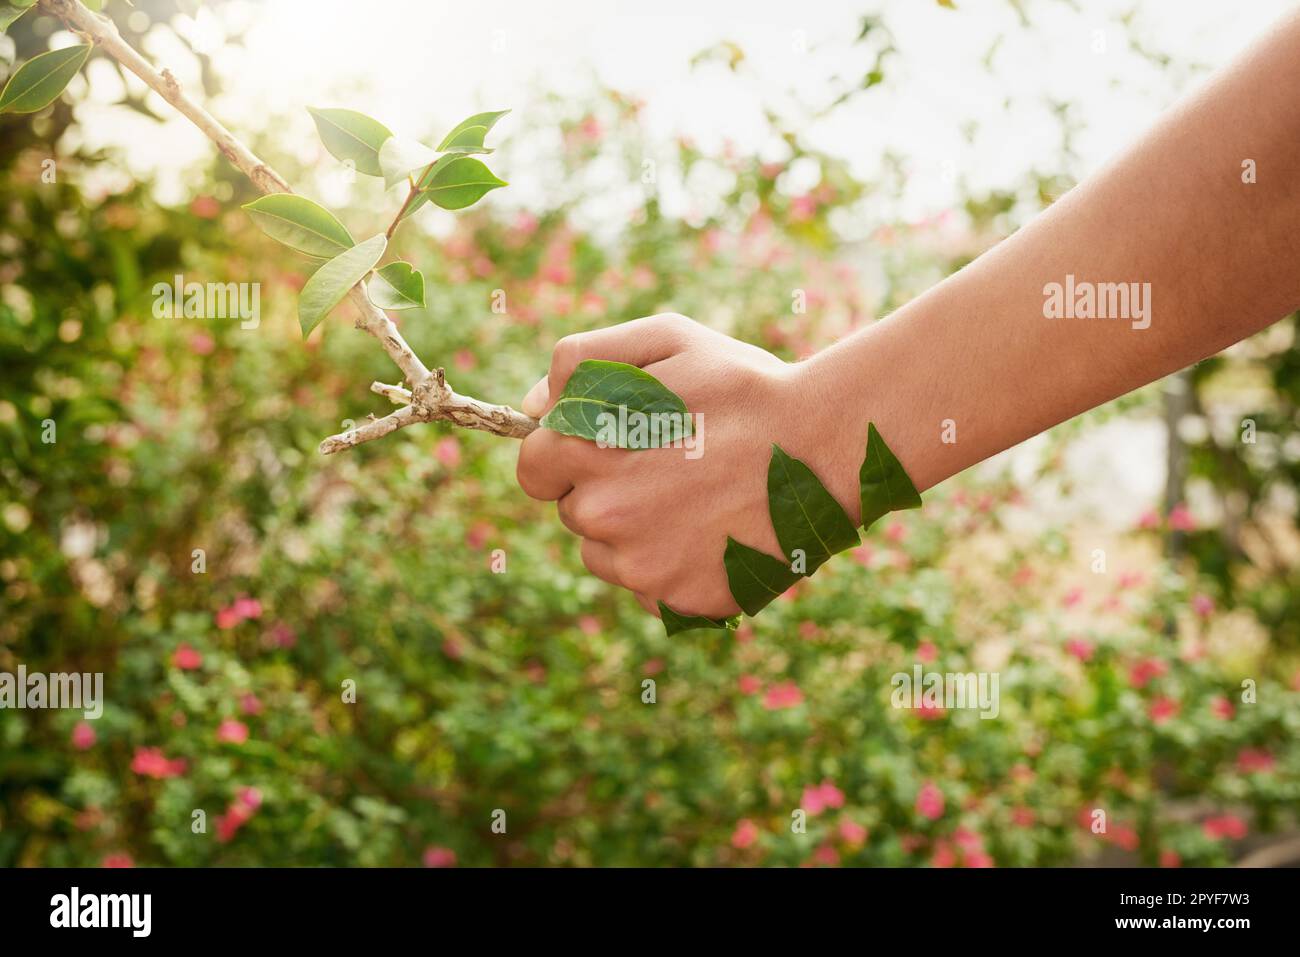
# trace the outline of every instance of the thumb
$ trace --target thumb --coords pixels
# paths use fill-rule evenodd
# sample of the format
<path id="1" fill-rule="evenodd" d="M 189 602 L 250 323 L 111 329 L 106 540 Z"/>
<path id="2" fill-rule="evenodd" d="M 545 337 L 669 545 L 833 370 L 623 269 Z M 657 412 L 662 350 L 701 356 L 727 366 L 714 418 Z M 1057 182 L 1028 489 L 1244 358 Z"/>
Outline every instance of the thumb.
<path id="1" fill-rule="evenodd" d="M 562 392 L 569 378 L 581 362 L 590 359 L 612 360 L 643 367 L 668 358 L 682 350 L 696 325 L 684 316 L 668 313 L 634 320 L 614 326 L 564 337 L 555 344 L 548 377 L 531 389 L 524 403 L 524 412 L 539 417 Z"/>
<path id="2" fill-rule="evenodd" d="M 548 377 L 542 377 L 526 394 L 521 404 L 521 408 L 524 413 L 534 418 L 541 418 L 549 404 Z"/>

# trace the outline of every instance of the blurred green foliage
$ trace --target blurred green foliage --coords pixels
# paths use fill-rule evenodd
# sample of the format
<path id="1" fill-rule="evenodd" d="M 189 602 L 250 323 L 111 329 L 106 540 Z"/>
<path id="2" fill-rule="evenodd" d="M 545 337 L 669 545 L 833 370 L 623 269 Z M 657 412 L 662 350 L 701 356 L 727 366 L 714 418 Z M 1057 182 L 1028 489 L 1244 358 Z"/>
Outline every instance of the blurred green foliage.
<path id="1" fill-rule="evenodd" d="M 58 183 L 40 181 L 48 147 L 5 120 L 0 168 L 0 475 L 0 670 L 105 671 L 107 705 L 99 722 L 61 711 L 0 711 L 0 864 L 365 865 L 1056 864 L 1095 859 L 1222 865 L 1240 854 L 1239 833 L 1291 828 L 1300 791 L 1293 564 L 1262 567 L 1215 527 L 1195 531 L 1189 560 L 1159 560 L 1160 516 L 1116 540 L 1109 573 L 1089 575 L 1087 550 L 1007 477 L 971 474 L 928 496 L 925 509 L 889 521 L 738 633 L 667 637 L 633 600 L 584 574 L 573 538 L 515 487 L 513 442 L 429 425 L 323 460 L 315 443 L 379 407 L 365 384 L 395 376 L 384 354 L 336 314 L 303 346 L 293 312 L 305 265 L 256 231 L 236 205 L 252 193 L 216 161 L 187 208 L 159 207 L 147 182 L 100 197 L 82 187 L 90 165 L 113 157 L 60 156 Z M 920 223 L 882 223 L 872 238 L 870 283 L 830 223 L 877 190 L 781 128 L 790 156 L 776 164 L 679 145 L 672 164 L 687 181 L 698 168 L 725 183 L 714 209 L 688 222 L 665 215 L 648 187 L 612 239 L 583 227 L 577 186 L 540 211 L 507 213 L 489 200 L 440 238 L 411 230 L 400 250 L 429 277 L 427 308 L 402 313 L 401 327 L 421 356 L 443 362 L 459 391 L 514 402 L 545 369 L 553 340 L 576 330 L 672 308 L 794 359 L 889 310 L 973 257 L 1009 226 L 1014 197 L 973 197 L 962 211 Z M 636 184 L 645 152 L 636 103 L 611 92 L 585 104 L 544 100 L 526 113 L 559 134 L 565 184 L 597 162 L 620 161 Z M 928 670 L 999 672 L 1001 715 L 890 708 L 891 677 L 921 661 Z M 154 318 L 152 285 L 180 273 L 196 281 L 260 281 L 263 322 Z M 1226 445 L 1198 450 L 1197 471 L 1225 496 L 1246 488 L 1253 506 L 1294 476 L 1294 455 L 1260 462 Z M 1260 429 L 1295 438 L 1294 340 L 1243 359 L 1273 381 Z M 1141 394 L 1057 433 L 1067 437 L 1107 416 L 1152 414 Z M 820 184 L 793 195 L 784 174 L 796 159 L 818 164 Z M 1053 444 L 1038 481 L 1062 479 Z M 1037 182 L 1026 193 L 1044 203 L 1056 193 Z M 792 311 L 792 289 L 805 293 L 807 311 Z"/>

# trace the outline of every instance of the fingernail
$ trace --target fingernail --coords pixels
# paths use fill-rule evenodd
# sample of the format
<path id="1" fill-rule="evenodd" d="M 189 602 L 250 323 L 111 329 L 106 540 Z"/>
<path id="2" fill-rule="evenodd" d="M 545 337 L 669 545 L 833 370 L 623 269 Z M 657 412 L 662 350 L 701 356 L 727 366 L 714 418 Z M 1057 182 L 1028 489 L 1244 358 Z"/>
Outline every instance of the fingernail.
<path id="1" fill-rule="evenodd" d="M 522 411 L 526 414 L 535 418 L 540 417 L 545 410 L 548 400 L 548 381 L 545 377 L 540 380 L 529 390 L 522 403 Z"/>

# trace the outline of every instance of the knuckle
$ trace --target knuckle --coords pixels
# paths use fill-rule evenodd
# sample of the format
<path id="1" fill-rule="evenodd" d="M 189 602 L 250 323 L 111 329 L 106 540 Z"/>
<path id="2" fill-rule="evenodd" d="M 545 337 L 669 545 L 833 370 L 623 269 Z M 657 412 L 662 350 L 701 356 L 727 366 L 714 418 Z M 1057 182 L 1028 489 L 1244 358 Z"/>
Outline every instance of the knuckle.
<path id="1" fill-rule="evenodd" d="M 553 350 L 552 361 L 552 370 L 566 369 L 576 365 L 582 354 L 584 339 L 581 333 L 565 335 L 556 342 Z"/>

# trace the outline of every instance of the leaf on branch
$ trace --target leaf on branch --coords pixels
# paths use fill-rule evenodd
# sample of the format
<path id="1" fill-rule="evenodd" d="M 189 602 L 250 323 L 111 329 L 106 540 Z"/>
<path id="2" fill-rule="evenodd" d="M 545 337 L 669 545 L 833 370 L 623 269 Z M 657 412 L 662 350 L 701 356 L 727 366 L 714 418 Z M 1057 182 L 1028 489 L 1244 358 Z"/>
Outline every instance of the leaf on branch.
<path id="1" fill-rule="evenodd" d="M 13 2 L 9 0 L 9 2 L 0 2 L 0 32 L 3 32 L 35 4 L 35 0 Z"/>
<path id="2" fill-rule="evenodd" d="M 860 540 L 852 520 L 806 464 L 790 456 L 774 443 L 768 471 L 768 492 L 771 520 L 784 555 L 790 560 L 801 550 L 806 562 L 802 574 L 811 575 L 834 554 L 859 544 Z"/>
<path id="3" fill-rule="evenodd" d="M 452 156 L 445 166 L 441 159 L 427 178 L 428 182 L 423 191 L 430 201 L 444 209 L 455 210 L 470 206 L 491 190 L 508 184 L 494 175 L 482 162 L 471 157 Z"/>
<path id="4" fill-rule="evenodd" d="M 869 423 L 869 431 L 865 457 L 860 472 L 861 522 L 864 530 L 889 511 L 917 508 L 922 505 L 922 500 L 914 485 L 899 461 L 886 444 L 873 423 Z"/>
<path id="5" fill-rule="evenodd" d="M 724 554 L 724 564 L 732 597 L 747 615 L 753 616 L 786 591 L 803 576 L 793 572 L 787 563 L 736 541 L 729 537 Z"/>
<path id="6" fill-rule="evenodd" d="M 377 270 L 374 277 L 367 285 L 368 295 L 373 305 L 386 310 L 401 310 L 425 306 L 425 284 L 423 274 L 408 263 L 399 261 L 388 264 Z"/>
<path id="7" fill-rule="evenodd" d="M 463 121 L 450 131 L 437 148 L 437 152 L 466 154 L 491 152 L 484 144 L 485 137 L 491 129 L 509 110 L 475 114 Z"/>
<path id="8" fill-rule="evenodd" d="M 379 155 L 384 142 L 394 135 L 383 124 L 361 113 L 345 109 L 318 109 L 309 107 L 308 111 L 313 117 L 319 134 L 326 148 L 333 156 L 341 161 L 353 163 L 357 171 L 374 176 L 383 176 Z"/>
<path id="9" fill-rule="evenodd" d="M 691 434 L 693 423 L 683 400 L 647 372 L 629 364 L 605 360 L 583 360 L 570 377 L 557 401 L 541 420 L 541 425 L 561 433 L 621 448 L 647 448 L 662 447 Z M 638 433 L 635 425 L 639 421 L 645 424 Z"/>
<path id="10" fill-rule="evenodd" d="M 737 628 L 739 621 L 739 616 L 715 619 L 702 616 L 680 615 L 660 600 L 658 606 L 666 633 L 668 637 L 681 632 L 697 629 L 716 629 L 732 631 Z"/>
<path id="11" fill-rule="evenodd" d="M 0 113 L 30 113 L 45 108 L 60 95 L 85 61 L 91 50 L 91 45 L 79 45 L 46 52 L 27 61 L 11 76 L 0 94 Z"/>
<path id="12" fill-rule="evenodd" d="M 298 309 L 299 322 L 305 337 L 338 305 L 352 287 L 366 276 L 382 256 L 387 246 L 386 236 L 380 234 L 345 251 L 322 265 L 305 284 L 299 296 Z"/>
<path id="13" fill-rule="evenodd" d="M 329 210 L 304 197 L 290 193 L 272 193 L 243 206 L 258 227 L 270 237 L 298 251 L 319 259 L 331 259 L 355 245 L 355 241 L 346 228 Z"/>
<path id="14" fill-rule="evenodd" d="M 379 151 L 379 162 L 386 188 L 390 188 L 405 179 L 411 173 L 429 166 L 438 159 L 438 153 L 418 142 L 392 136 L 384 142 Z"/>

